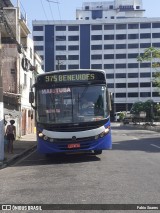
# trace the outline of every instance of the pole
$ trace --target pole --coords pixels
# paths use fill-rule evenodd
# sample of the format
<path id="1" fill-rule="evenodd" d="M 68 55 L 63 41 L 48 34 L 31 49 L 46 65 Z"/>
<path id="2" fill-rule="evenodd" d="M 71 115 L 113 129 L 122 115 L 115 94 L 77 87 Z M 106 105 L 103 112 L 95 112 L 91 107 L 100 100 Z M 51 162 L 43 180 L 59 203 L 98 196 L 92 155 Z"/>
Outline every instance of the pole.
<path id="1" fill-rule="evenodd" d="M 2 52 L 1 37 L 1 26 L 0 29 L 0 161 L 3 161 L 4 159 L 4 112 L 3 97 L 3 81 L 2 66 Z"/>

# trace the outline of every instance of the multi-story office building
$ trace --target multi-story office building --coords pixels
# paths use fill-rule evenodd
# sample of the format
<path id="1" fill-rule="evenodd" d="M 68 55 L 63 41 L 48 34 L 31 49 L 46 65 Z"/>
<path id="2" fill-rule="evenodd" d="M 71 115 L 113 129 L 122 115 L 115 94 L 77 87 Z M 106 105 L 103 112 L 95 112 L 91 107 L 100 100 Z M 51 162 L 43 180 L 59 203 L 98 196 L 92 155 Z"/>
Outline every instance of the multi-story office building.
<path id="1" fill-rule="evenodd" d="M 114 0 L 116 1 L 84 3 L 82 9 L 77 9 L 76 20 L 68 21 L 33 21 L 33 36 L 35 49 L 41 56 L 43 60 L 43 65 L 46 72 L 53 70 L 62 69 L 105 69 L 108 82 L 108 86 L 110 90 L 114 95 L 114 111 L 130 110 L 133 103 L 137 101 L 145 101 L 151 99 L 156 102 L 160 102 L 160 96 L 158 91 L 153 82 L 153 76 L 156 71 L 148 61 L 141 63 L 137 61 L 137 56 L 144 52 L 145 49 L 152 46 L 159 48 L 160 46 L 160 18 L 147 18 L 142 16 L 144 11 L 141 0 L 128 0 L 124 1 L 120 0 Z"/>

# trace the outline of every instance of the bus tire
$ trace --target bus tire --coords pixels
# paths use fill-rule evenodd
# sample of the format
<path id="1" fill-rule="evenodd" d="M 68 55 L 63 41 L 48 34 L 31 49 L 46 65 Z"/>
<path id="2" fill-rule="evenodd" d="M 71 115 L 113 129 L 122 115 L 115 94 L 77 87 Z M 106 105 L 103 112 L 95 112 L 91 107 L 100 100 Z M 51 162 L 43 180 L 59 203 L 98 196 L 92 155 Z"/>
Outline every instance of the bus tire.
<path id="1" fill-rule="evenodd" d="M 97 155 L 98 155 L 102 154 L 102 150 L 94 150 L 94 154 Z"/>

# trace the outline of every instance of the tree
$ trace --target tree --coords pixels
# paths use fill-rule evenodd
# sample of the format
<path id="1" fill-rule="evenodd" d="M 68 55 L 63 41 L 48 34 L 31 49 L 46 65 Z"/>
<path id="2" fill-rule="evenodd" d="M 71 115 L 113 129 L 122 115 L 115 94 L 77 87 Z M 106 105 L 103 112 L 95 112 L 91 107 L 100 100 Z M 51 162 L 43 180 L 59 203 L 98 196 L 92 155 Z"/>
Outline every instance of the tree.
<path id="1" fill-rule="evenodd" d="M 132 106 L 131 111 L 131 113 L 136 114 L 138 114 L 142 111 L 144 111 L 144 103 L 140 101 L 139 102 L 135 102 Z"/>
<path id="2" fill-rule="evenodd" d="M 154 77 L 153 81 L 156 87 L 160 88 L 160 49 L 158 49 L 154 47 L 150 47 L 146 49 L 143 54 L 139 54 L 141 55 L 137 57 L 137 59 L 139 62 L 150 61 L 152 62 L 152 67 L 155 68 L 156 71 L 153 77 Z"/>

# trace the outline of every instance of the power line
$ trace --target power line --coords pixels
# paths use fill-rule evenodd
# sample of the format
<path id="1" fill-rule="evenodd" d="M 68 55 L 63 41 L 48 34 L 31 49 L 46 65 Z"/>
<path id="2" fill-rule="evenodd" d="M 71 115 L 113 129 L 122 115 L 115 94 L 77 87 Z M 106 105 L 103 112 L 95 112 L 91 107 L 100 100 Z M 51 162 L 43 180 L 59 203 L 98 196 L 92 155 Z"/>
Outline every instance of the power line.
<path id="1" fill-rule="evenodd" d="M 41 3 L 43 10 L 44 13 L 47 21 L 48 21 L 48 18 L 45 11 L 44 6 L 42 2 L 42 0 L 41 1 Z"/>

